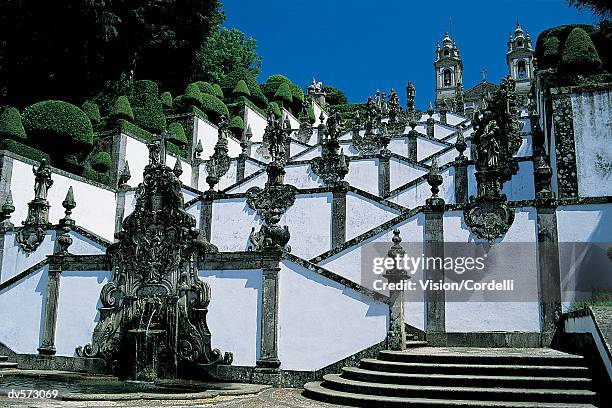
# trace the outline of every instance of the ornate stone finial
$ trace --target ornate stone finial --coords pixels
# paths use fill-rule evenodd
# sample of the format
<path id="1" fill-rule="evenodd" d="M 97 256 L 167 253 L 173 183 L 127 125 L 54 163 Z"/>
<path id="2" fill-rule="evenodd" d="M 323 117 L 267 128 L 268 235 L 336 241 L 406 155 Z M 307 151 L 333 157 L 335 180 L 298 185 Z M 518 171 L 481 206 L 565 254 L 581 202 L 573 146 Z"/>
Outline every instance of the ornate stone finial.
<path id="1" fill-rule="evenodd" d="M 440 173 L 436 158 L 434 157 L 431 164 L 430 169 L 426 177 L 426 179 L 431 188 L 432 195 L 431 199 L 438 199 L 439 187 L 442 183 L 443 179 Z"/>
<path id="2" fill-rule="evenodd" d="M 400 235 L 400 230 L 398 229 L 394 229 L 393 231 L 393 235 L 392 240 L 393 244 L 389 251 L 388 250 L 387 256 L 390 258 L 395 259 L 399 256 L 402 257 L 406 253 L 402 246 L 401 245 L 402 239 Z"/>
<path id="3" fill-rule="evenodd" d="M 74 187 L 70 186 L 66 196 L 62 204 L 65 210 L 65 216 L 60 220 L 59 225 L 61 232 L 57 239 L 59 250 L 60 255 L 68 255 L 68 249 L 73 242 L 73 240 L 70 235 L 70 231 L 75 224 L 75 221 L 71 218 L 72 210 L 76 207 L 76 203 L 74 199 L 73 188 Z"/>
<path id="4" fill-rule="evenodd" d="M 183 173 L 182 164 L 180 159 L 176 157 L 176 161 L 173 170 L 173 172 L 178 179 Z"/>
<path id="5" fill-rule="evenodd" d="M 70 186 L 67 193 L 65 198 L 62 203 L 65 210 L 65 216 L 60 221 L 60 225 L 65 226 L 63 225 L 75 226 L 75 221 L 71 218 L 72 210 L 76 207 L 76 203 L 74 197 L 73 188 L 74 187 Z"/>
<path id="6" fill-rule="evenodd" d="M 430 100 L 427 111 L 426 112 L 429 116 L 431 118 L 435 112 L 431 101 Z"/>
<path id="7" fill-rule="evenodd" d="M 206 181 L 209 186 L 209 191 L 212 192 L 215 186 L 219 181 L 227 172 L 230 166 L 230 159 L 228 154 L 227 127 L 222 118 L 222 121 L 219 127 L 218 139 L 215 145 L 213 154 L 206 163 L 207 176 Z"/>
<path id="8" fill-rule="evenodd" d="M 467 144 L 465 140 L 464 133 L 464 127 L 463 125 L 459 125 L 458 130 L 458 134 L 457 139 L 455 143 L 455 147 L 459 154 L 455 159 L 456 162 L 463 162 L 467 160 L 467 159 L 464 154 L 467 148 Z"/>
<path id="9" fill-rule="evenodd" d="M 118 185 L 119 188 L 129 188 L 129 185 L 127 184 L 131 177 L 128 161 L 126 160 L 124 164 L 124 166 L 119 176 Z"/>
<path id="10" fill-rule="evenodd" d="M 203 147 L 202 144 L 201 139 L 198 139 L 198 141 L 194 150 L 194 159 L 200 159 L 201 155 L 203 151 Z M 249 129 L 250 131 L 250 128 Z"/>
<path id="11" fill-rule="evenodd" d="M 9 190 L 4 203 L 1 208 L 0 217 L 0 232 L 8 232 L 14 230 L 14 225 L 10 220 L 12 213 L 16 210 L 13 203 L 12 194 L 11 190 Z"/>
<path id="12" fill-rule="evenodd" d="M 28 215 L 26 219 L 23 223 L 23 226 L 16 235 L 16 241 L 24 251 L 29 252 L 34 251 L 44 239 L 47 230 L 50 225 L 48 217 L 50 205 L 47 200 L 48 189 L 52 186 L 53 182 L 51 178 L 51 170 L 46 160 L 42 159 L 38 168 L 33 167 L 32 171 L 35 177 L 34 188 L 35 197 L 28 205 Z"/>

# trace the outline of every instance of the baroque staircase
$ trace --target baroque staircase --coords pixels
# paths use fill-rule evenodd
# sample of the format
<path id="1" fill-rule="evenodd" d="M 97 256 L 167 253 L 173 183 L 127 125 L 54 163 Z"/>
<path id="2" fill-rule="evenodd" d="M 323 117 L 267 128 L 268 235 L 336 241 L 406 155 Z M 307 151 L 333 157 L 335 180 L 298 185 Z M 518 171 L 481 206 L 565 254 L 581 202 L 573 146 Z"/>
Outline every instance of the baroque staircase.
<path id="1" fill-rule="evenodd" d="M 4 355 L 0 355 L 0 370 L 7 369 L 12 369 L 17 368 L 18 364 L 13 362 L 9 362 L 8 360 L 8 356 Z"/>
<path id="2" fill-rule="evenodd" d="M 427 347 L 426 341 L 407 341 L 407 351 L 381 351 L 376 359 L 362 358 L 358 367 L 344 367 L 341 374 L 324 375 L 322 382 L 310 382 L 305 385 L 304 396 L 321 401 L 342 405 L 382 407 L 432 407 L 561 408 L 592 408 L 600 406 L 587 361 L 582 357 L 548 349 L 441 348 Z"/>

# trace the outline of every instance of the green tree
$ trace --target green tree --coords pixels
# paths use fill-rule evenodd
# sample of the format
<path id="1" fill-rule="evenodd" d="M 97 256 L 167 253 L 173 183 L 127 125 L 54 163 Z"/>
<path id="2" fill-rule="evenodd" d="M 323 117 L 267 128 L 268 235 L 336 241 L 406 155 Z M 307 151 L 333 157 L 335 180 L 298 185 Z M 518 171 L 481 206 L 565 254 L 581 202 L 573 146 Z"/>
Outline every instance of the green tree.
<path id="1" fill-rule="evenodd" d="M 183 87 L 188 78 L 197 49 L 218 27 L 224 18 L 219 0 L 88 0 L 0 1 L 0 94 L 5 100 L 0 103 L 23 107 L 34 101 L 53 98 L 79 103 L 95 94 L 109 81 L 119 81 L 123 73 L 129 78 L 151 78 L 167 89 L 175 91 Z M 108 107 L 117 96 L 128 92 L 122 90 L 107 98 L 103 106 Z"/>
<path id="2" fill-rule="evenodd" d="M 256 53 L 256 41 L 252 38 L 246 38 L 245 34 L 235 28 L 230 30 L 223 28 L 214 33 L 204 41 L 196 55 L 195 63 L 193 64 L 192 79 L 206 79 L 213 83 L 222 83 L 230 72 L 237 68 L 244 68 L 250 71 L 251 74 L 256 77 L 260 72 L 262 58 Z"/>
<path id="3" fill-rule="evenodd" d="M 326 102 L 331 105 L 340 105 L 347 104 L 348 100 L 346 94 L 341 90 L 331 86 L 327 85 L 322 88 L 326 95 Z"/>
<path id="4" fill-rule="evenodd" d="M 590 10 L 596 15 L 602 18 L 608 18 L 612 17 L 612 3 L 608 0 L 568 0 L 568 3 L 578 9 L 583 9 L 585 8 Z"/>

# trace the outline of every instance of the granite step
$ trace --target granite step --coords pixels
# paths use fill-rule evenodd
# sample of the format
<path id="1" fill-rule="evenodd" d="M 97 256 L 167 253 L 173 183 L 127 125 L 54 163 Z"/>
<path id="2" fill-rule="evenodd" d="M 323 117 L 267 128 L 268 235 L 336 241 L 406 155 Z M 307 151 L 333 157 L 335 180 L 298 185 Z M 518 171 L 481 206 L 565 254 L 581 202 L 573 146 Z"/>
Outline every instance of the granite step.
<path id="1" fill-rule="evenodd" d="M 4 355 L 0 355 L 0 362 L 3 362 L 8 361 L 8 356 Z"/>
<path id="2" fill-rule="evenodd" d="M 596 403 L 596 392 L 588 390 L 572 389 L 559 389 L 519 388 L 472 387 L 420 385 L 393 384 L 357 381 L 345 378 L 337 374 L 324 375 L 322 386 L 328 389 L 350 393 L 394 397 L 439 399 L 444 400 L 470 400 L 532 402 L 579 403 Z"/>
<path id="3" fill-rule="evenodd" d="M 489 365 L 494 364 L 506 365 L 569 366 L 587 366 L 587 361 L 581 356 L 567 354 L 551 355 L 537 355 L 513 353 L 514 354 L 476 354 L 448 353 L 409 353 L 385 350 L 380 352 L 378 358 L 381 360 L 412 363 L 452 363 L 459 364 L 468 362 L 471 364 L 485 364 Z"/>
<path id="4" fill-rule="evenodd" d="M 322 386 L 321 382 L 309 382 L 304 387 L 304 392 L 305 396 L 324 402 L 347 405 L 382 408 L 391 407 L 432 408 L 448 408 L 459 407 L 482 408 L 594 408 L 596 407 L 592 404 L 580 403 L 559 403 L 541 402 L 537 403 L 531 402 L 503 401 L 471 400 L 443 399 L 415 398 L 361 394 L 347 392 L 329 389 Z"/>
<path id="5" fill-rule="evenodd" d="M 343 367 L 342 372 L 342 377 L 354 380 L 391 384 L 469 386 L 479 387 L 483 386 L 517 388 L 521 387 L 546 389 L 550 388 L 571 389 L 592 389 L 593 383 L 592 378 L 582 377 L 552 377 L 518 376 L 468 375 L 462 374 L 458 375 L 446 374 L 422 374 L 373 371 L 355 367 Z"/>
<path id="6" fill-rule="evenodd" d="M 1 363 L 0 361 L 0 370 L 7 369 L 14 369 L 18 367 L 18 364 L 13 362 L 2 361 Z"/>
<path id="7" fill-rule="evenodd" d="M 412 340 L 408 340 L 406 341 L 405 342 L 406 348 L 413 348 L 424 347 L 428 346 L 428 343 L 425 341 Z"/>
<path id="8" fill-rule="evenodd" d="M 380 360 L 367 358 L 360 361 L 360 368 L 368 370 L 401 373 L 453 374 L 476 375 L 499 375 L 522 376 L 555 377 L 588 377 L 590 372 L 589 368 L 583 366 L 523 365 L 479 364 L 471 364 L 469 360 L 462 364 L 440 363 L 404 362 Z"/>

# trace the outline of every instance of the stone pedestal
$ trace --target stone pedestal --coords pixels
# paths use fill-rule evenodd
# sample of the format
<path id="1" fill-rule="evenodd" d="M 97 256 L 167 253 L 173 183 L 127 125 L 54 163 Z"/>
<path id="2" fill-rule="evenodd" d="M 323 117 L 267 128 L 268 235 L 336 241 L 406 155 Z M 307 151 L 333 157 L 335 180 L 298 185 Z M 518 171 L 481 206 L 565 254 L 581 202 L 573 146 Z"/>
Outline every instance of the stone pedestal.
<path id="1" fill-rule="evenodd" d="M 468 193 L 468 182 L 467 163 L 467 159 L 463 156 L 458 156 L 455 161 L 455 172 L 454 176 L 455 194 L 455 200 L 456 204 L 467 204 L 469 200 Z"/>
<path id="2" fill-rule="evenodd" d="M 379 196 L 384 198 L 388 194 L 390 190 L 390 172 L 389 153 L 385 152 L 381 152 L 378 159 L 378 176 Z"/>
<path id="3" fill-rule="evenodd" d="M 332 193 L 332 228 L 331 232 L 332 238 L 332 247 L 336 247 L 342 245 L 346 240 L 346 203 L 347 187 L 343 185 L 334 187 Z"/>
<path id="4" fill-rule="evenodd" d="M 45 297 L 45 302 L 43 308 L 43 312 L 42 333 L 40 345 L 38 349 L 39 354 L 46 355 L 53 355 L 56 353 L 55 342 L 55 334 L 57 318 L 61 271 L 61 265 L 57 262 L 52 261 L 49 266 L 48 273 L 48 278 Z"/>
<path id="5" fill-rule="evenodd" d="M 440 198 L 429 198 L 424 211 L 425 218 L 424 233 L 424 253 L 425 257 L 437 257 L 444 258 L 444 242 L 443 225 L 444 201 Z M 425 324 L 426 338 L 429 344 L 433 346 L 446 346 L 445 311 L 445 290 L 427 290 L 424 292 L 425 302 Z M 424 269 L 423 279 L 435 281 L 444 281 L 445 277 L 444 269 L 439 269 L 437 263 L 434 263 L 434 267 L 429 269 Z"/>
<path id="6" fill-rule="evenodd" d="M 256 363 L 257 368 L 266 370 L 260 370 L 260 373 L 272 374 L 272 370 L 278 369 L 281 363 L 278 357 L 278 282 L 280 267 L 276 266 L 270 266 L 262 269 L 263 280 L 262 287 L 262 309 L 260 355 Z"/>

